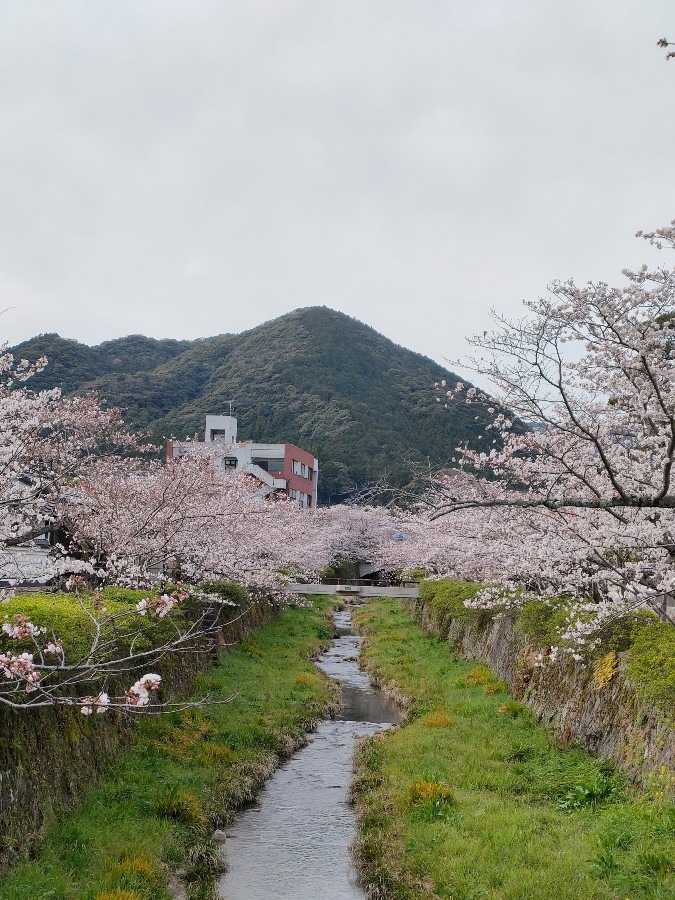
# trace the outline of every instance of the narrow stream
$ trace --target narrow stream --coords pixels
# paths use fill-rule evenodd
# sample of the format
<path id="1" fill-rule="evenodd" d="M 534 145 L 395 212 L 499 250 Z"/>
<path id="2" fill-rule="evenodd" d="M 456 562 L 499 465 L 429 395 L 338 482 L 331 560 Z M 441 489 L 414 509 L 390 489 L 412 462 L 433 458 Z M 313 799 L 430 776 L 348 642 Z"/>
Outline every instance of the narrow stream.
<path id="1" fill-rule="evenodd" d="M 351 611 L 336 612 L 334 619 L 338 636 L 316 664 L 327 675 L 341 683 L 343 704 L 339 718 L 322 722 L 311 741 L 274 774 L 258 795 L 256 804 L 243 811 L 228 831 L 227 850 L 231 869 L 219 882 L 220 896 L 226 900 L 363 900 L 366 894 L 358 887 L 348 850 L 356 831 L 355 816 L 346 796 L 353 775 L 351 761 L 355 737 L 372 734 L 399 721 L 399 712 L 384 696 L 373 688 L 368 677 L 359 670 L 357 661 L 362 639 L 351 633 Z"/>

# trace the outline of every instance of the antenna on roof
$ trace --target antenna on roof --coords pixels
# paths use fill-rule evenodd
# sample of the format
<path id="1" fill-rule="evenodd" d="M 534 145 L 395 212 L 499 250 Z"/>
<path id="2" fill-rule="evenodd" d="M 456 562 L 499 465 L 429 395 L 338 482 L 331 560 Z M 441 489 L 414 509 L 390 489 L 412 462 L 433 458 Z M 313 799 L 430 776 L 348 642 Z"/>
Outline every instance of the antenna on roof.
<path id="1" fill-rule="evenodd" d="M 229 415 L 231 418 L 232 414 L 233 400 L 225 400 L 222 402 L 228 403 L 229 405 Z"/>

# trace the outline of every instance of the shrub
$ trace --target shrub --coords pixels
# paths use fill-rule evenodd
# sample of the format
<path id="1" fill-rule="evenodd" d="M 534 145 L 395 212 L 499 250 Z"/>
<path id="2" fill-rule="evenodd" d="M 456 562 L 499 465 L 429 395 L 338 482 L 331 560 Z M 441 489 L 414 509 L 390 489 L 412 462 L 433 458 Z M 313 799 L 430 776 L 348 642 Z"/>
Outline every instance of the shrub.
<path id="1" fill-rule="evenodd" d="M 405 570 L 400 573 L 400 579 L 404 581 L 420 581 L 425 578 L 426 573 L 425 569 L 420 568 L 411 569 Z"/>
<path id="2" fill-rule="evenodd" d="M 516 626 L 517 630 L 524 634 L 530 643 L 538 647 L 542 647 L 556 644 L 558 640 L 558 629 L 565 625 L 569 601 L 565 599 L 552 598 L 545 600 L 531 600 L 525 603 L 519 613 Z"/>
<path id="3" fill-rule="evenodd" d="M 611 621 L 603 626 L 598 635 L 600 639 L 600 652 L 612 651 L 619 653 L 629 650 L 639 632 L 646 626 L 658 622 L 655 614 L 649 610 L 639 609 Z"/>
<path id="4" fill-rule="evenodd" d="M 245 587 L 228 580 L 212 580 L 203 582 L 199 588 L 206 593 L 211 594 L 215 594 L 219 599 L 227 601 L 236 606 L 244 606 L 249 597 L 248 592 Z"/>
<path id="5" fill-rule="evenodd" d="M 466 622 L 475 620 L 479 611 L 471 610 L 464 606 L 464 600 L 471 600 L 485 585 L 476 583 L 456 581 L 447 579 L 440 579 L 431 581 L 427 580 L 420 582 L 420 598 L 439 621 L 454 619 Z"/>
<path id="6" fill-rule="evenodd" d="M 138 590 L 129 588 L 115 587 L 110 586 L 104 588 L 102 592 L 106 601 L 120 603 L 134 606 L 142 599 L 148 596 L 149 593 L 157 593 L 156 589 L 151 591 L 145 590 Z"/>
<path id="7" fill-rule="evenodd" d="M 652 704 L 673 718 L 675 707 L 675 629 L 671 623 L 653 622 L 636 630 L 630 647 L 627 673 L 639 696 L 648 704 Z"/>

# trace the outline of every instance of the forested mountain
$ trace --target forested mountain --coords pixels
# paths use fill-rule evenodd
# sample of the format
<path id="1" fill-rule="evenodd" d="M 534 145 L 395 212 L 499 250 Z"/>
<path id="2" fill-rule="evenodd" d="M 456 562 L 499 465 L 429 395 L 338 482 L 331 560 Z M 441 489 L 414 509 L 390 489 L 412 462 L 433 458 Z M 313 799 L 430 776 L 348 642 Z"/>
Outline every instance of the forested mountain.
<path id="1" fill-rule="evenodd" d="M 66 393 L 80 392 L 82 386 L 103 375 L 115 373 L 132 373 L 151 370 L 163 363 L 174 358 L 195 342 L 168 339 L 158 340 L 140 335 L 133 335 L 105 342 L 97 346 L 91 347 L 74 340 L 65 339 L 54 333 L 40 335 L 18 345 L 11 350 L 17 358 L 28 358 L 31 362 L 44 355 L 49 359 L 48 368 L 31 379 L 30 389 L 37 390 L 59 386 Z"/>
<path id="2" fill-rule="evenodd" d="M 458 379 L 432 360 L 397 345 L 369 327 L 344 314 L 324 307 L 310 307 L 295 311 L 240 334 L 222 335 L 191 342 L 153 339 L 135 335 L 91 347 L 53 335 L 41 335 L 14 348 L 15 354 L 32 359 L 44 354 L 50 359 L 48 368 L 30 382 L 33 389 L 59 385 L 67 392 L 98 391 L 108 404 L 122 407 L 126 421 L 136 427 L 149 429 L 156 441 L 172 435 L 180 439 L 202 432 L 206 413 L 228 413 L 230 399 L 239 422 L 239 438 L 268 442 L 293 442 L 316 454 L 320 462 L 319 498 L 324 502 L 340 500 L 355 489 L 385 477 L 395 485 L 407 485 L 415 468 L 429 459 L 434 467 L 450 463 L 457 443 L 468 439 L 474 445 L 483 441 L 484 415 L 478 407 L 455 401 L 446 408 L 435 400 L 434 383 L 446 377 L 451 384 Z"/>

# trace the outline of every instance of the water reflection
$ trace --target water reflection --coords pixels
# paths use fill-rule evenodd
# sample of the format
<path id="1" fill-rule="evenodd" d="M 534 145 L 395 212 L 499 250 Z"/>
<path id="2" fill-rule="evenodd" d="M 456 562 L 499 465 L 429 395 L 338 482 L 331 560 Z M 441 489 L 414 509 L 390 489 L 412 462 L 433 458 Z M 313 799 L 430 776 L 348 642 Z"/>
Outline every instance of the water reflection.
<path id="1" fill-rule="evenodd" d="M 357 885 L 349 854 L 349 846 L 355 836 L 355 817 L 347 799 L 348 787 L 352 777 L 351 759 L 355 736 L 374 733 L 400 720 L 398 710 L 372 687 L 368 678 L 357 668 L 361 639 L 351 634 L 350 611 L 336 613 L 335 622 L 339 636 L 317 662 L 319 668 L 342 685 L 343 707 L 338 719 L 323 722 L 309 744 L 278 770 L 258 795 L 257 803 L 243 812 L 228 832 L 227 849 L 231 868 L 219 883 L 221 897 L 234 900 L 362 900 L 366 896 Z"/>

